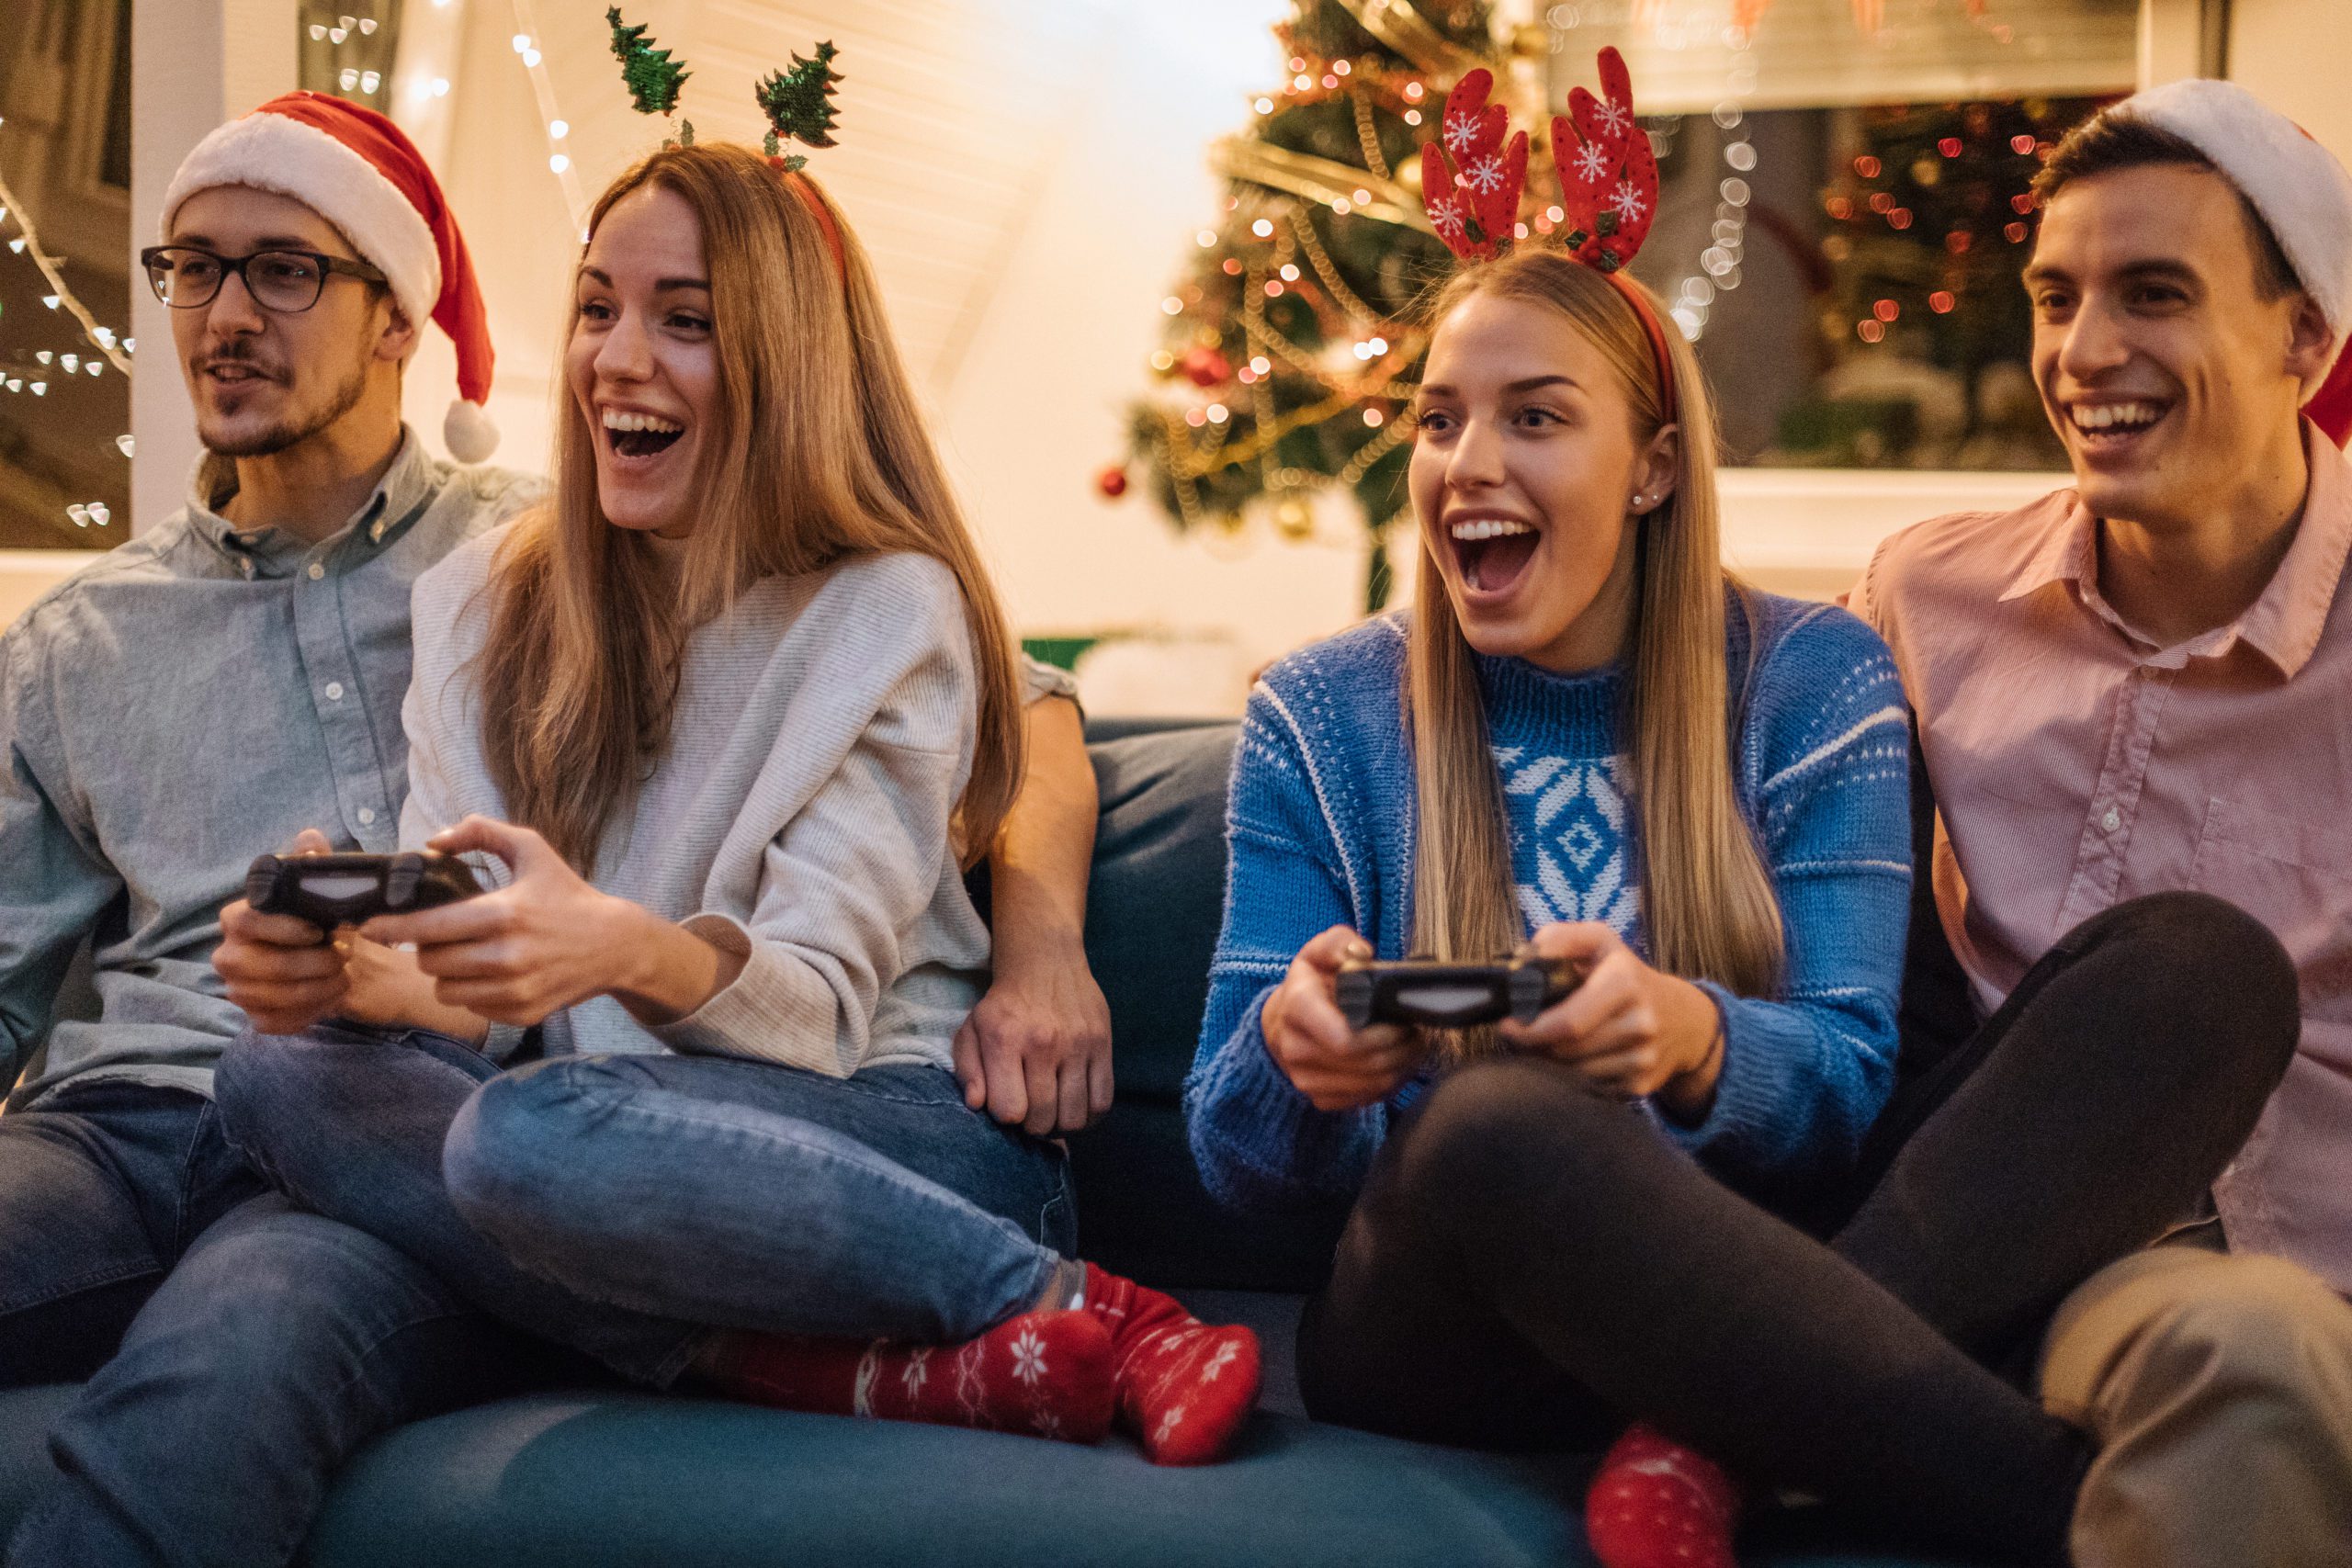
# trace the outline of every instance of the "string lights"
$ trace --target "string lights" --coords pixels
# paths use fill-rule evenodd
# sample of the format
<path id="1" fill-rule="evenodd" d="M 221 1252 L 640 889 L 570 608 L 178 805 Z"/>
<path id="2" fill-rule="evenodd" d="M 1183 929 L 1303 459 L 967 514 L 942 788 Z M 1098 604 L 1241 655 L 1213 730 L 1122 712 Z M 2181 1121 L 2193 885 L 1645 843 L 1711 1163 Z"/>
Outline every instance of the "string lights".
<path id="1" fill-rule="evenodd" d="M 32 259 L 51 290 L 40 299 L 47 310 L 69 313 L 80 325 L 85 340 L 98 352 L 38 350 L 28 365 L 17 360 L 0 365 L 0 391 L 45 398 L 53 380 L 75 375 L 101 376 L 108 366 L 128 377 L 135 342 L 101 324 L 68 287 L 54 259 L 42 249 L 37 226 L 21 200 L 0 175 L 0 223 L 13 223 L 18 233 L 7 243 L 9 253 Z M 80 528 L 107 527 L 112 513 L 104 502 L 71 502 L 65 509 L 69 518 Z M 117 445 L 127 459 L 134 448 L 128 434 L 117 437 Z"/>
<path id="2" fill-rule="evenodd" d="M 543 51 L 537 46 L 541 37 L 530 0 L 512 0 L 512 14 L 516 29 L 510 42 L 530 77 L 548 150 L 548 163 L 561 189 L 571 221 L 575 227 L 583 224 L 588 204 L 568 146 L 571 128 L 560 111 L 551 78 L 546 68 Z"/>
<path id="3" fill-rule="evenodd" d="M 4 179 L 0 176 L 0 221 L 12 221 L 19 232 L 7 248 L 15 254 L 30 257 L 52 291 L 41 298 L 42 305 L 52 310 L 62 309 L 79 322 L 88 342 L 97 347 L 107 362 L 127 377 L 131 369 L 130 355 L 134 340 L 119 338 L 112 330 L 103 326 L 70 289 L 53 259 L 43 251 L 31 216 Z"/>

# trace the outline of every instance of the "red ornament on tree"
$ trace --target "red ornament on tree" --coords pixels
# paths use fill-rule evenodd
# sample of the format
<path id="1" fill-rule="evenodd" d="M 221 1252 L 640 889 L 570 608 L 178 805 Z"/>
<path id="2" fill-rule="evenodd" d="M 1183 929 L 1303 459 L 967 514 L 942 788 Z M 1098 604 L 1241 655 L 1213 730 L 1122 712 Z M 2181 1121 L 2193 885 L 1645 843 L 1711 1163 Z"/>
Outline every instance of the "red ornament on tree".
<path id="1" fill-rule="evenodd" d="M 1115 463 L 1107 466 L 1097 474 L 1095 481 L 1098 491 L 1107 499 L 1118 499 L 1125 493 L 1129 485 L 1128 476 L 1123 465 Z"/>
<path id="2" fill-rule="evenodd" d="M 1217 349 L 1204 346 L 1196 346 L 1186 353 L 1180 363 L 1180 368 L 1184 376 L 1197 386 L 1204 389 L 1224 385 L 1232 378 L 1233 371 L 1229 360 Z"/>

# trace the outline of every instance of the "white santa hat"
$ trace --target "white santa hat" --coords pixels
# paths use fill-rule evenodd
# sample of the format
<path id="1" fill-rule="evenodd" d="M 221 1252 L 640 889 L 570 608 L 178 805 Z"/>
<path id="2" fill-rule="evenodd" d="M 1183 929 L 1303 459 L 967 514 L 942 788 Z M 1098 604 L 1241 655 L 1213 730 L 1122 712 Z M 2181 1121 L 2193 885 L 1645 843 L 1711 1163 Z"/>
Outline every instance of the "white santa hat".
<path id="1" fill-rule="evenodd" d="M 444 440 L 459 463 L 483 462 L 495 449 L 499 433 L 481 407 L 490 391 L 493 360 L 482 302 L 462 236 L 435 178 L 417 149 L 391 121 L 369 109 L 327 95 L 303 91 L 284 95 L 213 130 L 189 153 L 170 183 L 163 206 L 164 240 L 181 204 L 198 191 L 223 186 L 249 186 L 287 196 L 311 208 L 338 229 L 362 258 L 386 276 L 394 299 L 411 323 L 435 322 L 457 347 L 458 394 L 444 422 Z"/>
<path id="2" fill-rule="evenodd" d="M 2320 388 L 2304 411 L 2340 446 L 2352 431 L 2352 356 L 2343 353 L 2347 335 L 2352 335 L 2352 174 L 2315 139 L 2239 85 L 2215 80 L 2191 79 L 2170 83 L 2133 96 L 2105 111 L 2111 117 L 2139 120 L 2191 144 L 2233 185 L 2261 217 L 2335 336 L 2335 359 Z"/>

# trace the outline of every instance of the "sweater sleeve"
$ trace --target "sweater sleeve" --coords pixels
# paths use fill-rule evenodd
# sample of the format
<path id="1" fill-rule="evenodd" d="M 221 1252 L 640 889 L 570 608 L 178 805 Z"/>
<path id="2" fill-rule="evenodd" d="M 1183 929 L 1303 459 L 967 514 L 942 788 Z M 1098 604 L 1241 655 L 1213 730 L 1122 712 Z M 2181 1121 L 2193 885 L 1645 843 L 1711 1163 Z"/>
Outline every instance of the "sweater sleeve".
<path id="1" fill-rule="evenodd" d="M 952 875 L 948 825 L 970 768 L 978 689 L 959 595 L 950 574 L 925 561 L 868 580 L 830 660 L 806 683 L 826 712 L 785 715 L 772 767 L 784 776 L 826 768 L 766 844 L 755 901 L 748 918 L 707 909 L 685 920 L 685 928 L 745 959 L 741 974 L 691 1015 L 650 1032 L 675 1050 L 766 1060 L 842 1079 L 856 1073 L 874 1046 L 873 1023 L 881 995 L 907 968 L 901 942 Z"/>
<path id="2" fill-rule="evenodd" d="M 1325 1199 L 1351 1197 L 1360 1186 L 1385 1135 L 1387 1111 L 1380 1105 L 1340 1113 L 1319 1111 L 1293 1087 L 1268 1054 L 1261 1023 L 1262 1006 L 1306 941 L 1337 924 L 1364 930 L 1327 804 L 1288 714 L 1262 683 L 1250 699 L 1236 754 L 1227 812 L 1229 867 L 1223 926 L 1214 956 L 1201 1043 L 1183 1093 L 1189 1139 L 1205 1187 L 1217 1201 L 1237 1210 L 1299 1207 Z"/>
<path id="3" fill-rule="evenodd" d="M 1850 1167 L 1893 1086 L 1910 868 L 1906 711 L 1892 661 L 1878 637 L 1844 612 L 1822 608 L 1771 646 L 1751 688 L 1756 696 L 1741 765 L 1785 926 L 1786 964 L 1780 994 L 1770 999 L 1736 997 L 1716 984 L 1702 983 L 1722 1010 L 1726 1052 L 1713 1105 L 1703 1122 L 1673 1134 L 1734 1187 L 1763 1196 L 1793 1193 Z"/>

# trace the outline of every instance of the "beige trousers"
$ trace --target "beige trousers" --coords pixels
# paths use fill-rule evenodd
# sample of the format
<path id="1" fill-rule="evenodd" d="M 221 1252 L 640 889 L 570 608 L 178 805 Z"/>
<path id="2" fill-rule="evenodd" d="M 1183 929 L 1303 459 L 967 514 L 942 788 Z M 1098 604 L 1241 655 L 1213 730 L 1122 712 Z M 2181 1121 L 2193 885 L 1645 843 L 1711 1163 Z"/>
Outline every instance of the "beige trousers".
<path id="1" fill-rule="evenodd" d="M 2087 1428 L 2101 1445 L 2078 1503 L 2070 1543 L 2077 1568 L 2346 1568 L 2352 1563 L 2352 1306 L 2307 1272 L 2281 1259 L 2174 1245 L 2137 1253 L 2092 1276 L 2064 1303 L 2043 1344 L 2040 1388 L 2048 1409 Z"/>

